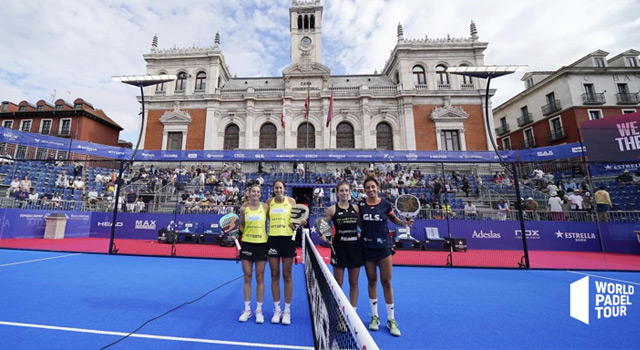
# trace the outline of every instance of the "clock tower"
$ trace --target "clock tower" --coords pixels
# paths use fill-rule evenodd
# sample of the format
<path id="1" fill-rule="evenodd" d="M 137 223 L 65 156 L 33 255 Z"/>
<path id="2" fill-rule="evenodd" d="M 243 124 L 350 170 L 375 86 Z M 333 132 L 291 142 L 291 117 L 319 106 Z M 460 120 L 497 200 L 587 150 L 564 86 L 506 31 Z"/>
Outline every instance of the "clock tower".
<path id="1" fill-rule="evenodd" d="M 298 63 L 305 65 L 322 62 L 321 51 L 321 38 L 322 18 L 323 8 L 320 0 L 292 0 L 290 11 L 291 53 L 291 64 L 294 65 Z"/>

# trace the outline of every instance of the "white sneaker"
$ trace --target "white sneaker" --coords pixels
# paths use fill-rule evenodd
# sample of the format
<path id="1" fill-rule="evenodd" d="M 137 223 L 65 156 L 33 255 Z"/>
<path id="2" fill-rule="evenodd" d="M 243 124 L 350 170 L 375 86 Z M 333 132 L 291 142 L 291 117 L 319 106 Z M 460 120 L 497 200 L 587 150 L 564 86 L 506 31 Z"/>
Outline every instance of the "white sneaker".
<path id="1" fill-rule="evenodd" d="M 261 310 L 256 310 L 255 314 L 256 318 L 256 323 L 260 324 L 264 323 L 264 316 Z"/>
<path id="2" fill-rule="evenodd" d="M 280 323 L 282 315 L 282 311 L 280 310 L 274 310 L 274 314 L 271 320 L 271 323 L 276 324 Z"/>
<path id="3" fill-rule="evenodd" d="M 284 312 L 282 316 L 282 324 L 285 325 L 289 325 L 291 322 L 291 316 L 290 312 Z"/>
<path id="4" fill-rule="evenodd" d="M 244 310 L 240 316 L 238 320 L 240 322 L 246 322 L 250 317 L 251 319 L 252 314 L 251 310 Z"/>

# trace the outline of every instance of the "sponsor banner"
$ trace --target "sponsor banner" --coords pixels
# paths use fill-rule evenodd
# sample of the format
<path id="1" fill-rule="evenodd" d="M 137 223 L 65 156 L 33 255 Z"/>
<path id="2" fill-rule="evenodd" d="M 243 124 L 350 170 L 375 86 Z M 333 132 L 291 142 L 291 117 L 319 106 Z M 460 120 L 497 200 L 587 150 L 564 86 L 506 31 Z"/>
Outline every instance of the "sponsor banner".
<path id="1" fill-rule="evenodd" d="M 207 230 L 217 231 L 217 224 L 222 215 L 218 214 L 206 215 L 186 215 L 135 213 L 118 213 L 115 231 L 115 238 L 126 239 L 156 240 L 158 231 L 168 226 L 173 221 L 175 222 L 177 231 L 183 231 L 188 230 L 189 232 L 202 233 Z M 112 213 L 93 213 L 91 220 L 91 232 L 93 237 L 109 238 L 111 231 Z"/>
<path id="2" fill-rule="evenodd" d="M 640 163 L 589 163 L 589 169 L 591 176 L 617 175 L 621 175 L 624 170 L 628 170 L 632 174 L 640 170 Z"/>
<path id="3" fill-rule="evenodd" d="M 604 162 L 621 162 L 637 160 L 640 158 L 640 112 L 627 114 L 588 121 L 581 123 L 582 134 L 586 148 L 586 153 L 589 161 Z"/>
<path id="4" fill-rule="evenodd" d="M 65 229 L 65 237 L 90 237 L 90 227 L 91 213 L 84 212 L 64 211 L 25 210 L 18 209 L 3 209 L 3 225 L 1 238 L 5 239 L 10 238 L 43 238 L 45 230 L 46 224 L 45 218 L 52 214 L 63 214 L 68 218 Z"/>
<path id="5" fill-rule="evenodd" d="M 549 222 L 527 221 L 525 225 L 528 247 L 531 250 L 572 251 L 600 251 L 600 245 L 595 223 L 569 222 Z M 449 220 L 449 227 L 453 238 L 466 238 L 469 249 L 516 250 L 523 250 L 522 235 L 518 221 L 465 220 Z M 411 235 L 418 240 L 426 240 L 425 227 L 437 227 L 441 238 L 448 237 L 446 220 L 415 220 Z M 390 224 L 389 229 L 397 229 L 396 225 Z"/>
<path id="6" fill-rule="evenodd" d="M 640 254 L 640 223 L 615 223 L 608 222 L 598 224 L 602 234 L 602 247 L 605 252 Z"/>
<path id="7" fill-rule="evenodd" d="M 527 162 L 531 161 L 533 162 L 580 157 L 582 156 L 584 148 L 578 143 L 573 143 L 569 144 L 566 144 L 554 146 L 534 148 L 535 149 L 527 149 L 518 151 L 518 155 L 521 161 Z"/>

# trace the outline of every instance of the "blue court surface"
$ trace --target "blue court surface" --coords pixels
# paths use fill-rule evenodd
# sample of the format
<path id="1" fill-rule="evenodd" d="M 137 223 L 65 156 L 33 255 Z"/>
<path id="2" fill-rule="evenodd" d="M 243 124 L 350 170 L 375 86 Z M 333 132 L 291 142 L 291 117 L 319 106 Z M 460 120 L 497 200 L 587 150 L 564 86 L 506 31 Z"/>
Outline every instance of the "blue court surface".
<path id="1" fill-rule="evenodd" d="M 0 249 L 0 341 L 2 349 L 99 349 L 119 339 L 148 321 L 186 302 L 201 298 L 146 324 L 134 335 L 114 345 L 108 349 L 313 349 L 314 345 L 302 264 L 294 265 L 294 295 L 291 326 L 269 324 L 273 307 L 267 266 L 264 310 L 266 323 L 258 325 L 253 318 L 246 323 L 236 322 L 242 308 L 242 277 L 240 265 L 231 260 L 187 259 L 42 252 Z M 626 349 L 640 348 L 636 335 L 640 320 L 640 273 L 532 270 L 472 269 L 409 267 L 395 267 L 393 279 L 397 320 L 403 335 L 398 338 L 391 336 L 385 326 L 371 334 L 381 349 Z M 588 292 L 589 325 L 570 317 L 570 284 L 588 276 L 591 287 Z M 358 313 L 367 325 L 370 317 L 365 274 L 361 270 Z M 625 316 L 598 318 L 595 299 L 617 302 L 623 306 L 610 305 L 608 311 L 624 307 Z M 384 326 L 386 314 L 381 290 L 379 290 L 379 313 Z M 614 293 L 599 292 L 594 286 L 610 283 Z"/>

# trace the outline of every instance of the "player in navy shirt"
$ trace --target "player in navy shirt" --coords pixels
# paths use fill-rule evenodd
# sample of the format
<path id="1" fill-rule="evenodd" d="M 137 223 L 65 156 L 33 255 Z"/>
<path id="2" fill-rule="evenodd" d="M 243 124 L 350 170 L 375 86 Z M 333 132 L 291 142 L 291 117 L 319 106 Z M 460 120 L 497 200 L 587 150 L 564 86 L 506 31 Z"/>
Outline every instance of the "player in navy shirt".
<path id="1" fill-rule="evenodd" d="M 380 269 L 380 278 L 387 310 L 387 325 L 392 335 L 397 336 L 401 335 L 396 323 L 394 313 L 394 300 L 391 282 L 392 272 L 392 249 L 393 241 L 390 236 L 388 226 L 388 220 L 399 226 L 412 226 L 412 219 L 406 222 L 395 215 L 393 205 L 379 197 L 379 182 L 372 176 L 367 176 L 364 181 L 365 192 L 367 196 L 365 200 L 359 203 L 359 212 L 361 220 L 362 234 L 361 238 L 365 263 L 365 270 L 368 281 L 368 291 L 372 315 L 372 319 L 369 325 L 370 330 L 377 331 L 380 323 L 377 308 L 377 269 Z"/>

